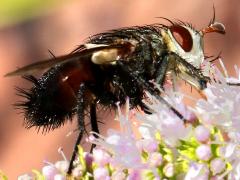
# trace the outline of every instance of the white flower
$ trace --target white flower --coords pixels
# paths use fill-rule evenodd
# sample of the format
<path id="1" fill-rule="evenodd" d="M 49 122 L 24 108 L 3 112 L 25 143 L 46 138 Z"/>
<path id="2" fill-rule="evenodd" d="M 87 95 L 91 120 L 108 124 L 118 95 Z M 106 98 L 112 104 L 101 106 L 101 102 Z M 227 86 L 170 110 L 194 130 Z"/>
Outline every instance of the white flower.
<path id="1" fill-rule="evenodd" d="M 126 180 L 138 180 L 142 179 L 141 174 L 142 173 L 138 170 L 134 170 L 130 171 L 130 172 Z"/>
<path id="2" fill-rule="evenodd" d="M 209 172 L 208 167 L 204 164 L 196 163 L 192 163 L 190 166 L 188 171 L 184 179 L 185 180 L 207 180 L 208 178 Z"/>
<path id="3" fill-rule="evenodd" d="M 56 169 L 57 168 L 52 165 L 47 165 L 46 167 L 45 165 L 42 169 L 42 173 L 46 179 L 54 179 L 54 176 L 60 172 Z"/>
<path id="4" fill-rule="evenodd" d="M 55 167 L 61 172 L 67 172 L 69 166 L 69 162 L 64 160 L 62 161 L 58 161 L 55 163 Z"/>
<path id="5" fill-rule="evenodd" d="M 124 172 L 120 171 L 114 171 L 114 172 L 111 177 L 113 180 L 125 180 L 126 178 L 126 174 Z"/>
<path id="6" fill-rule="evenodd" d="M 113 152 L 113 156 L 112 158 L 114 162 L 125 167 L 130 168 L 140 168 L 142 167 L 141 158 L 141 153 L 136 144 L 136 139 L 134 139 L 130 134 L 130 136 L 126 134 L 117 132 L 111 131 L 111 134 L 109 134 L 105 141 Z"/>
<path id="7" fill-rule="evenodd" d="M 148 162 L 150 167 L 156 167 L 160 165 L 161 165 L 161 164 L 163 160 L 163 159 L 162 155 L 158 152 L 153 152 L 155 153 L 150 154 L 149 161 Z"/>
<path id="8" fill-rule="evenodd" d="M 99 136 L 101 137 L 97 139 L 93 142 L 99 145 L 100 145 L 104 148 L 105 148 L 112 153 L 111 162 L 116 165 L 125 167 L 126 168 L 134 168 L 138 169 L 143 167 L 143 165 L 141 161 L 141 152 L 138 148 L 137 145 L 137 141 L 135 137 L 134 136 L 132 128 L 130 123 L 128 119 L 129 103 L 128 99 L 127 101 L 126 110 L 126 116 L 122 115 L 120 108 L 118 109 L 119 115 L 119 119 L 121 127 L 121 131 L 117 131 L 113 130 L 112 129 L 108 130 L 108 134 L 107 138 Z"/>
<path id="9" fill-rule="evenodd" d="M 21 180 L 32 180 L 35 178 L 28 174 L 24 174 L 17 177 L 19 178 L 16 179 Z"/>
<path id="10" fill-rule="evenodd" d="M 72 172 L 73 177 L 77 178 L 82 176 L 83 174 L 82 170 L 83 172 L 83 167 L 80 165 L 79 165 L 73 169 Z"/>
<path id="11" fill-rule="evenodd" d="M 194 130 L 195 136 L 197 140 L 201 142 L 205 142 L 209 140 L 210 134 L 210 130 L 202 125 L 197 126 Z"/>
<path id="12" fill-rule="evenodd" d="M 146 136 L 144 133 L 148 134 L 148 136 L 155 137 L 156 132 L 160 132 L 161 136 L 162 136 L 164 141 L 170 146 L 172 146 L 172 147 L 177 145 L 178 140 L 188 138 L 190 133 L 192 129 L 191 125 L 185 126 L 184 121 L 174 114 L 164 103 L 160 102 L 154 97 L 151 95 L 147 93 L 147 95 L 151 100 L 151 104 L 147 102 L 146 103 L 149 108 L 155 112 L 151 115 L 144 115 L 138 114 L 138 119 L 144 123 L 140 126 L 140 132 L 143 137 Z M 175 100 L 171 98 L 173 102 Z"/>
<path id="13" fill-rule="evenodd" d="M 60 174 L 56 174 L 54 177 L 54 180 L 66 180 L 66 177 L 64 175 Z"/>
<path id="14" fill-rule="evenodd" d="M 211 159 L 210 168 L 213 173 L 213 175 L 215 175 L 223 171 L 226 165 L 226 163 L 220 158 L 216 158 L 212 160 Z"/>
<path id="15" fill-rule="evenodd" d="M 204 160 L 206 161 L 210 159 L 212 155 L 210 146 L 203 144 L 201 145 L 196 149 L 196 153 L 198 157 L 200 160 Z"/>
<path id="16" fill-rule="evenodd" d="M 109 174 L 106 168 L 100 167 L 98 168 L 96 168 L 93 173 L 94 179 L 101 180 L 110 180 Z"/>
<path id="17" fill-rule="evenodd" d="M 155 152 L 158 148 L 158 142 L 155 140 L 151 138 L 152 139 L 141 139 L 137 141 L 137 146 L 139 150 L 143 150 L 150 153 L 153 152 Z"/>
<path id="18" fill-rule="evenodd" d="M 221 157 L 225 158 L 226 162 L 230 162 L 233 169 L 229 170 L 228 179 L 233 179 L 235 180 L 240 179 L 240 151 L 238 147 L 238 144 L 229 142 L 228 144 L 220 149 L 220 153 Z"/>
<path id="19" fill-rule="evenodd" d="M 93 156 L 94 160 L 98 165 L 102 167 L 106 165 L 108 163 L 109 163 L 111 157 L 110 156 L 105 150 L 99 148 L 95 148 L 94 150 L 93 148 Z"/>
<path id="20" fill-rule="evenodd" d="M 234 167 L 231 171 L 228 176 L 228 179 L 235 180 L 239 180 L 240 178 L 240 163 L 236 163 L 235 162 Z"/>
<path id="21" fill-rule="evenodd" d="M 196 112 L 198 116 L 204 124 L 216 126 L 230 133 L 229 136 L 233 141 L 239 141 L 240 125 L 240 114 L 239 116 L 240 108 L 240 86 L 231 86 L 227 84 L 229 77 L 225 78 L 218 69 L 215 76 L 217 83 L 212 82 L 204 91 L 205 97 L 206 95 L 207 100 L 202 99 L 197 102 L 196 107 Z"/>
<path id="22" fill-rule="evenodd" d="M 168 163 L 168 164 L 164 166 L 163 171 L 165 175 L 165 176 L 170 177 L 172 177 L 174 174 L 174 167 L 172 163 Z"/>

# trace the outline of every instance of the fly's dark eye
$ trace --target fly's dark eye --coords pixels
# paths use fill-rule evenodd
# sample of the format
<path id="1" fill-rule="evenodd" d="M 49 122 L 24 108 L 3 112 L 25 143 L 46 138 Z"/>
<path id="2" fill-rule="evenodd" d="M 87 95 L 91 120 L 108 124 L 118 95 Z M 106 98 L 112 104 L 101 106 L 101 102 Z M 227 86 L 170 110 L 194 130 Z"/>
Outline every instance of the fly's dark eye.
<path id="1" fill-rule="evenodd" d="M 171 27 L 170 30 L 172 34 L 175 39 L 185 52 L 187 52 L 191 51 L 193 45 L 193 41 L 192 37 L 190 33 L 187 29 L 183 27 L 178 25 L 175 25 Z"/>

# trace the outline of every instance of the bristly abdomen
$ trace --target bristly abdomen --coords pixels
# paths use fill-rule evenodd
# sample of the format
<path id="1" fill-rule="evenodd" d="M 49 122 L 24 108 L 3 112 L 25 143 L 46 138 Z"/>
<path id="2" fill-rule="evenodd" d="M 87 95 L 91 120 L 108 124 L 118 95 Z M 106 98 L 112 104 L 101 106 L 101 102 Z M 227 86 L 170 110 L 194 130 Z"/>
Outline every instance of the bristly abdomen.
<path id="1" fill-rule="evenodd" d="M 28 90 L 24 90 L 20 88 L 16 88 L 17 92 L 17 95 L 24 97 L 27 100 L 16 103 L 15 105 L 19 108 L 24 110 L 25 118 L 25 124 L 28 129 L 34 126 L 38 128 L 43 128 L 43 131 L 47 131 L 55 129 L 64 124 L 67 120 L 71 120 L 72 116 L 75 114 L 76 100 L 76 95 L 79 87 L 82 81 L 86 81 L 91 79 L 90 74 L 92 73 L 83 74 L 82 64 L 75 62 L 73 63 L 68 63 L 63 66 L 59 66 L 52 68 L 48 71 L 39 79 L 33 76 L 24 76 L 23 78 L 33 83 L 33 87 Z M 89 66 L 84 65 L 85 70 L 87 70 Z"/>

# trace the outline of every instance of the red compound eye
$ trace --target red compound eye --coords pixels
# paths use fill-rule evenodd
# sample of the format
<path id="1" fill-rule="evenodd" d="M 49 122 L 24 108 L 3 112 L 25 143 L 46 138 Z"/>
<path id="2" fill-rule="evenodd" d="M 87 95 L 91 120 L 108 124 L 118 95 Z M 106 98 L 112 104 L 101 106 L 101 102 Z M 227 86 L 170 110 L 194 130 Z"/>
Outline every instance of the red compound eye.
<path id="1" fill-rule="evenodd" d="M 193 40 L 191 35 L 189 31 L 185 28 L 179 25 L 174 25 L 170 27 L 170 30 L 172 34 L 175 39 L 185 52 L 187 52 L 191 51 L 193 44 Z"/>

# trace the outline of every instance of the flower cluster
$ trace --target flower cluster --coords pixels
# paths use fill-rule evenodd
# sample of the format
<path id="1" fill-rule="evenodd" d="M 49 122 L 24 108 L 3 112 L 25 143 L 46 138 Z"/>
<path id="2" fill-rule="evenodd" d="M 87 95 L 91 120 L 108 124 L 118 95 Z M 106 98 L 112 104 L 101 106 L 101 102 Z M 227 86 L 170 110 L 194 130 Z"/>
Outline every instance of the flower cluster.
<path id="1" fill-rule="evenodd" d="M 146 93 L 146 98 L 145 103 L 153 112 L 150 116 L 133 110 L 129 111 L 129 105 L 127 101 L 125 114 L 118 108 L 118 118 L 120 125 L 120 130 L 116 130 L 110 129 L 106 137 L 96 134 L 99 138 L 91 137 L 89 141 L 97 145 L 92 153 L 85 152 L 79 145 L 78 159 L 74 163 L 74 168 L 71 175 L 67 175 L 68 161 L 65 159 L 54 164 L 48 163 L 43 168 L 41 172 L 34 170 L 34 176 L 40 179 L 52 179 L 56 180 L 71 179 L 89 179 L 108 180 L 112 179 L 121 180 L 127 179 L 130 180 L 147 179 L 151 180 L 166 179 L 204 180 L 207 179 L 215 180 L 226 179 L 240 179 L 240 87 L 232 84 L 240 84 L 240 70 L 236 68 L 238 78 L 229 78 L 227 75 L 223 76 L 218 69 L 215 69 L 212 82 L 203 92 L 205 99 L 197 100 L 195 107 L 187 107 L 183 102 L 184 95 L 178 92 L 168 91 L 164 92 L 164 98 L 168 102 L 183 115 L 183 119 L 181 119 L 163 103 L 158 100 L 150 94 Z M 23 179 L 32 178 L 32 175 L 25 175 L 18 178 Z M 138 132 L 134 131 L 136 128 Z"/>

